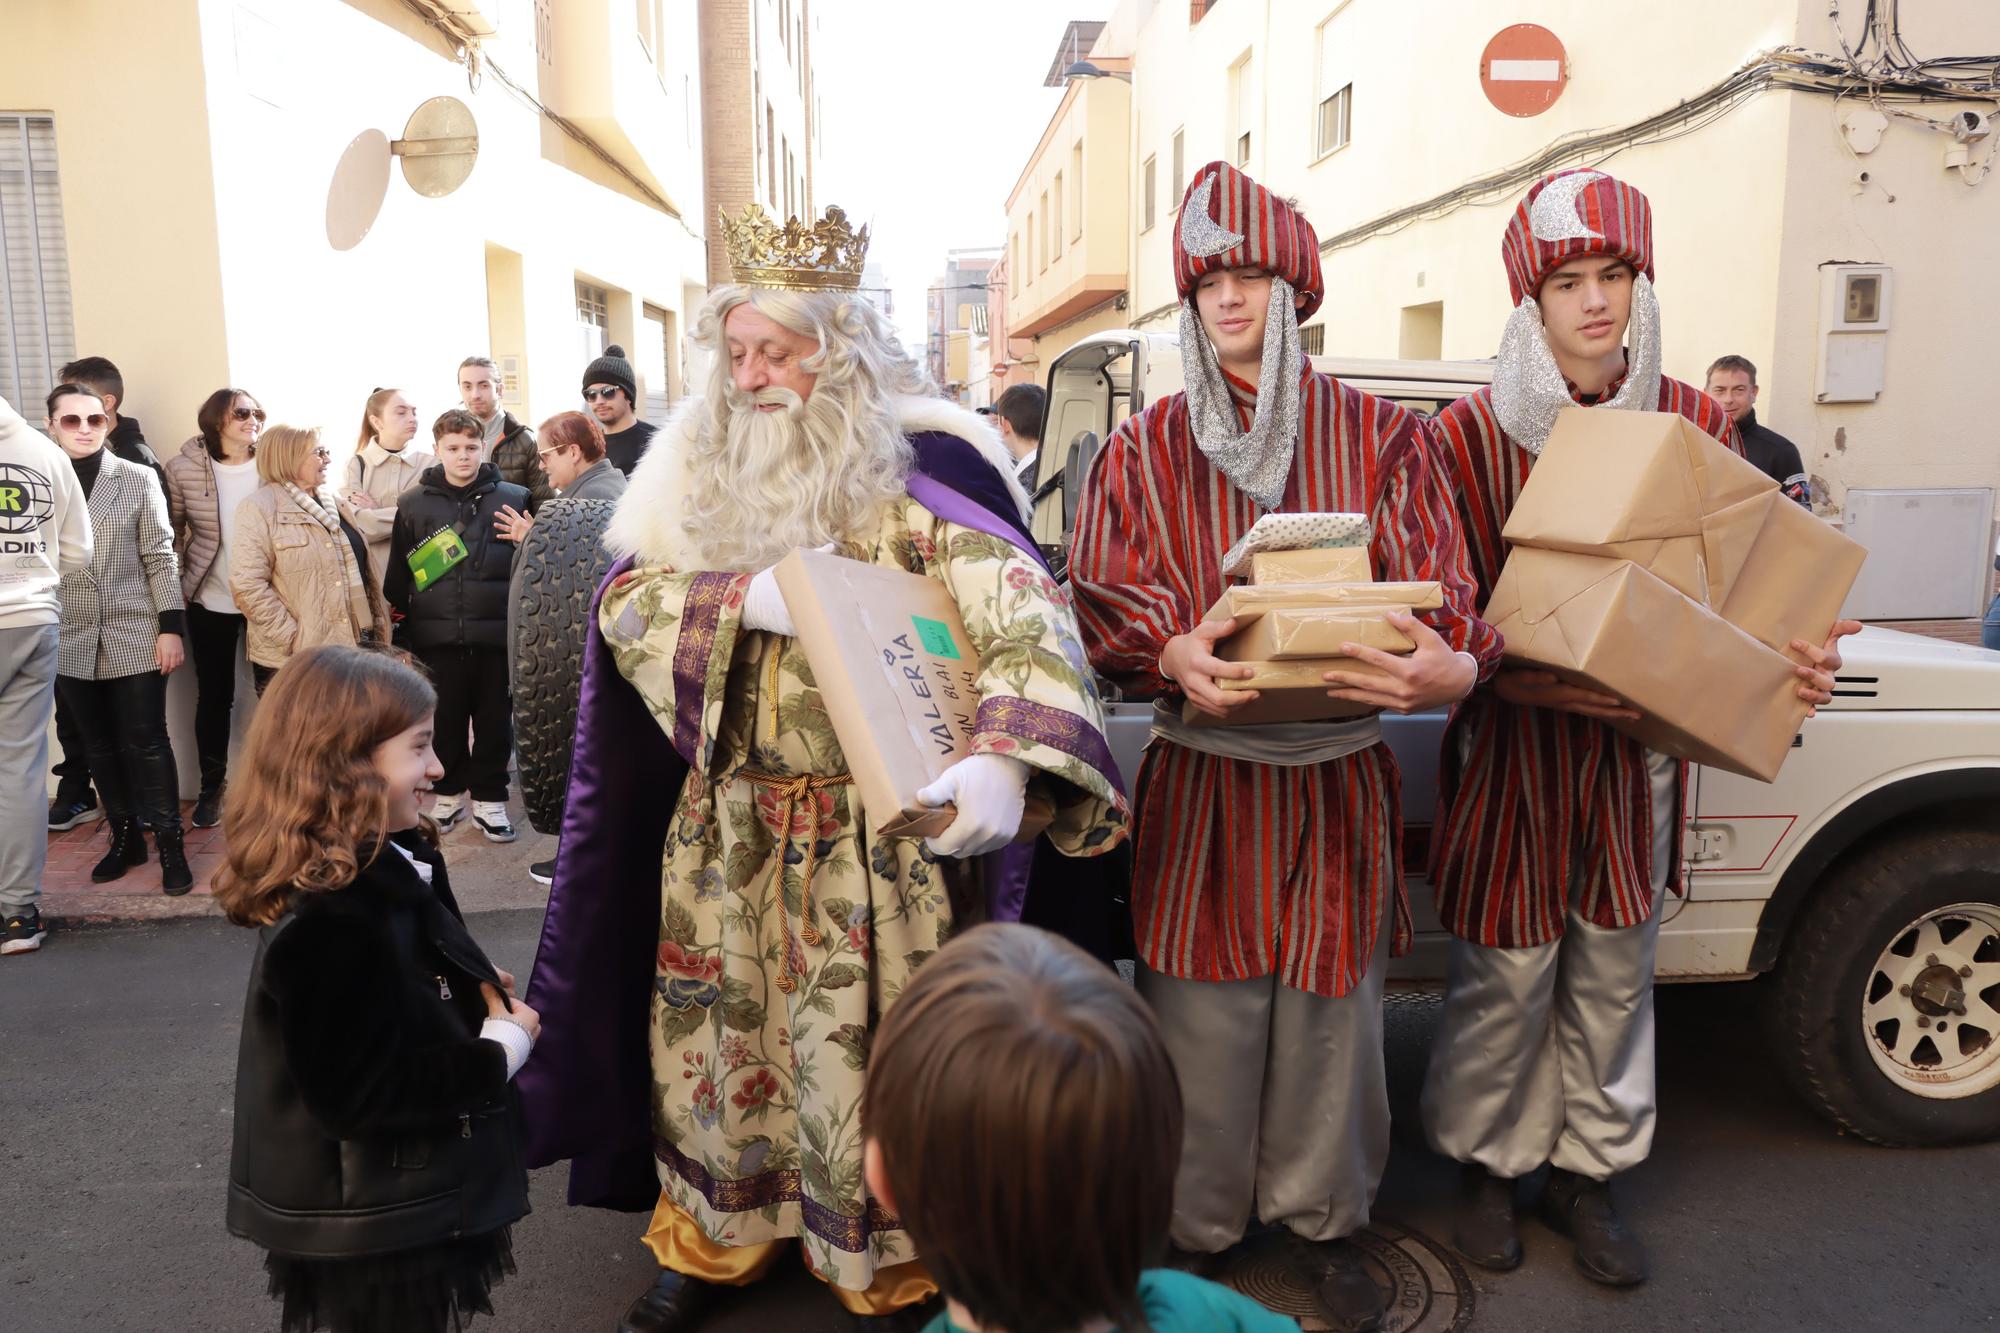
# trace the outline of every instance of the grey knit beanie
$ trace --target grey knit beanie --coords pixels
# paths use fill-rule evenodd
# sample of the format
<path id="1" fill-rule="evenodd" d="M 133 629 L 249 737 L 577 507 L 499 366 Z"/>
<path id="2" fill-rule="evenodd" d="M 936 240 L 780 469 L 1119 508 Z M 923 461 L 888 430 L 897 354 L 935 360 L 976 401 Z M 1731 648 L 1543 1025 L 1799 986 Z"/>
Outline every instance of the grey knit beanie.
<path id="1" fill-rule="evenodd" d="M 581 388 L 586 389 L 594 384 L 608 384 L 624 388 L 630 401 L 636 405 L 637 397 L 635 372 L 622 347 L 614 344 L 607 347 L 604 354 L 591 362 L 584 373 Z"/>

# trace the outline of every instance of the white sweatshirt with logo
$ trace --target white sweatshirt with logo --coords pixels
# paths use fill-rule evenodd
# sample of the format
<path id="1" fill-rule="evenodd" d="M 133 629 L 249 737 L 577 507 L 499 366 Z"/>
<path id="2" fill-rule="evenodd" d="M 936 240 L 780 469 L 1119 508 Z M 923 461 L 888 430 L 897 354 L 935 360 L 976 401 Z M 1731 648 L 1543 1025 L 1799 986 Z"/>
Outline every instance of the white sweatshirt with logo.
<path id="1" fill-rule="evenodd" d="M 12 406 L 0 398 L 0 630 L 58 624 L 60 616 L 58 588 L 62 576 L 89 568 L 93 550 L 92 528 L 86 498 L 68 456 L 46 436 L 29 425 Z"/>

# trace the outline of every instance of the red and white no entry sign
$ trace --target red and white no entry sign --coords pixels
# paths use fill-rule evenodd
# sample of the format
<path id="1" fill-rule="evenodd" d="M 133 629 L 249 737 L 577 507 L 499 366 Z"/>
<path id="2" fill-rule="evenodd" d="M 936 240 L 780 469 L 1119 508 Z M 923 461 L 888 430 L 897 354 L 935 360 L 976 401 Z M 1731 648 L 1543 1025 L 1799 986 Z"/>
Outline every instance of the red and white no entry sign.
<path id="1" fill-rule="evenodd" d="M 1504 113 L 1519 117 L 1536 116 L 1555 104 L 1568 82 L 1566 50 L 1554 33 L 1538 25 L 1522 23 L 1503 29 L 1490 40 L 1480 57 L 1480 85 L 1491 104 Z"/>

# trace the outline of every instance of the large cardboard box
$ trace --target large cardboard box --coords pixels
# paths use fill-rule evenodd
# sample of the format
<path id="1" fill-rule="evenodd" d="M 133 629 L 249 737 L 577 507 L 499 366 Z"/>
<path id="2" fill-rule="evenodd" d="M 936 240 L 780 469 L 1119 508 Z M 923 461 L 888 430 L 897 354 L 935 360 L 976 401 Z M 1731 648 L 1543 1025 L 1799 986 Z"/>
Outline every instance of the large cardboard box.
<path id="1" fill-rule="evenodd" d="M 956 818 L 954 807 L 925 807 L 915 795 L 968 753 L 978 706 L 979 659 L 948 588 L 937 579 L 801 548 L 779 563 L 774 572 L 810 665 L 823 704 L 871 822 L 880 834 L 907 837 L 937 836 Z M 1027 841 L 1045 828 L 1053 812 L 1046 799 L 1033 797 L 1018 840 Z"/>
<path id="2" fill-rule="evenodd" d="M 1413 652 L 1414 640 L 1386 618 L 1390 612 L 1410 613 L 1407 606 L 1380 604 L 1311 608 L 1282 608 L 1264 612 L 1220 644 L 1216 656 L 1230 662 L 1273 662 L 1340 655 L 1347 642 L 1392 653 Z"/>
<path id="3" fill-rule="evenodd" d="M 1515 548 L 1489 598 L 1485 619 L 1505 637 L 1507 659 L 1516 664 L 1546 669 L 1572 683 L 1620 697 L 1645 714 L 1639 721 L 1612 724 L 1656 751 L 1767 781 L 1775 777 L 1808 710 L 1795 693 L 1794 662 L 1714 614 L 1632 561 L 1607 556 Z"/>
<path id="4" fill-rule="evenodd" d="M 1311 583 L 1318 582 L 1347 583 L 1368 583 L 1373 577 L 1368 550 L 1363 545 L 1312 549 L 1257 552 L 1251 556 L 1250 583 L 1257 584 Z"/>
<path id="5" fill-rule="evenodd" d="M 1831 628 L 1866 555 L 1866 550 L 1786 497 L 1771 478 L 1678 414 L 1592 410 L 1579 407 L 1563 411 L 1502 531 L 1515 546 L 1617 557 L 1633 562 L 1768 646 L 1784 651 L 1794 638 L 1820 643 Z"/>

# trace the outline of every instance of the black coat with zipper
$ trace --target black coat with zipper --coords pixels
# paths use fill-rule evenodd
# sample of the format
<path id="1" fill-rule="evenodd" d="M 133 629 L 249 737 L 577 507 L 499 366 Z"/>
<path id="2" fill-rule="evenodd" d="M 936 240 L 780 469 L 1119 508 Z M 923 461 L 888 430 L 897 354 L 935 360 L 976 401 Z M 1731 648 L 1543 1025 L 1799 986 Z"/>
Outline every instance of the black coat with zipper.
<path id="1" fill-rule="evenodd" d="M 495 533 L 494 520 L 503 505 L 525 513 L 529 492 L 503 480 L 494 464 L 485 462 L 465 488 L 446 483 L 442 463 L 424 470 L 417 485 L 399 497 L 384 587 L 386 600 L 403 615 L 396 642 L 415 650 L 454 647 L 506 649 L 509 580 L 516 546 Z M 467 556 L 424 591 L 416 592 L 408 554 L 442 527 L 455 528 L 467 550 Z"/>
<path id="2" fill-rule="evenodd" d="M 476 1035 L 486 1014 L 478 983 L 501 985 L 496 970 L 465 929 L 438 851 L 412 831 L 393 837 L 433 869 L 429 886 L 398 850 L 384 846 L 347 888 L 296 893 L 280 921 L 262 929 L 249 981 L 239 1052 L 227 1217 L 229 1231 L 281 1254 L 314 1258 L 349 1258 L 388 1253 L 495 1231 L 529 1212 L 517 1097 L 507 1079 L 503 1048 Z"/>

